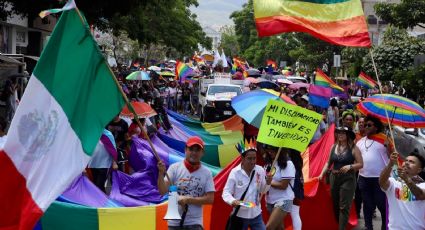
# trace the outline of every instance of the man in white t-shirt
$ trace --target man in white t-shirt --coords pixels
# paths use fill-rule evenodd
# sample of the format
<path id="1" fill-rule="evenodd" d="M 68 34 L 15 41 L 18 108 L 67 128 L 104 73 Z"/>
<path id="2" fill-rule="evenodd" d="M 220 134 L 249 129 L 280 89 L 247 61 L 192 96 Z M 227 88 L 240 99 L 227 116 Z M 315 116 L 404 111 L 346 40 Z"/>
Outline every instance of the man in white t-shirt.
<path id="1" fill-rule="evenodd" d="M 380 186 L 387 196 L 388 201 L 389 221 L 388 228 L 389 230 L 420 229 L 425 229 L 425 181 L 418 175 L 423 171 L 425 164 L 425 158 L 417 153 L 411 153 L 405 160 L 401 168 L 398 169 L 398 178 L 391 177 L 393 165 L 397 165 L 398 157 L 398 153 L 391 153 L 391 161 L 384 169 L 381 174 L 379 180 Z"/>
<path id="2" fill-rule="evenodd" d="M 176 185 L 179 196 L 179 212 L 182 216 L 182 220 L 168 220 L 168 229 L 171 230 L 187 229 L 194 230 L 202 230 L 203 216 L 202 205 L 207 204 L 212 204 L 214 200 L 214 194 L 215 190 L 212 175 L 210 171 L 206 167 L 202 165 L 200 160 L 204 153 L 204 143 L 200 137 L 192 136 L 187 140 L 185 150 L 186 157 L 184 161 L 176 163 L 170 166 L 167 172 L 169 179 L 165 178 L 165 166 L 163 162 L 158 163 L 159 176 L 158 177 L 158 186 L 159 192 L 163 195 L 168 192 L 170 184 Z"/>

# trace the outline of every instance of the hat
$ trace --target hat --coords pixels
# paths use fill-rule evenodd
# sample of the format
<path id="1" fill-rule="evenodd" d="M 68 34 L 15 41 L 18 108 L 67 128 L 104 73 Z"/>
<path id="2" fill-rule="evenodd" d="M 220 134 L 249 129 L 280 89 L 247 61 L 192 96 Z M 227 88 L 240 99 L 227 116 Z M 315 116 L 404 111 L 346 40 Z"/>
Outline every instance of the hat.
<path id="1" fill-rule="evenodd" d="M 304 95 L 300 98 L 303 99 L 308 102 L 309 102 L 309 97 L 306 95 Z"/>
<path id="2" fill-rule="evenodd" d="M 204 148 L 204 143 L 202 139 L 199 137 L 197 136 L 193 136 L 191 137 L 187 140 L 186 145 L 187 147 L 191 147 L 195 145 L 199 145 L 203 150 Z"/>
<path id="3" fill-rule="evenodd" d="M 256 144 L 257 146 L 256 140 L 254 139 L 250 140 L 245 140 L 245 143 L 243 140 L 235 146 L 239 153 L 243 155 L 244 155 L 244 153 L 250 150 L 257 151 Z"/>
<path id="4" fill-rule="evenodd" d="M 343 131 L 346 132 L 347 135 L 350 139 L 355 140 L 356 136 L 354 132 L 353 132 L 351 128 L 345 127 L 336 127 L 335 130 L 335 132 Z"/>

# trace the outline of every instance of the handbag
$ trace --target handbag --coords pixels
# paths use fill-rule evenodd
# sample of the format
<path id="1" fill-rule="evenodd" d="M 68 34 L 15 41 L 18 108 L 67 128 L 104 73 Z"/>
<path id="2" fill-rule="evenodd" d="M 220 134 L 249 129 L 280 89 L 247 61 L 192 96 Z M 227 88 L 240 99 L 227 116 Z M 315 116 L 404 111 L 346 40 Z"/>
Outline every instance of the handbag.
<path id="1" fill-rule="evenodd" d="M 235 210 L 229 217 L 226 224 L 226 230 L 237 230 L 242 229 L 243 225 L 243 219 L 239 217 L 237 217 L 237 214 L 241 206 L 237 206 L 235 209 Z M 243 200 L 249 188 L 251 182 L 254 176 L 255 172 L 255 170 L 254 169 L 251 175 L 250 180 L 246 189 L 242 195 L 240 199 L 241 200 Z"/>

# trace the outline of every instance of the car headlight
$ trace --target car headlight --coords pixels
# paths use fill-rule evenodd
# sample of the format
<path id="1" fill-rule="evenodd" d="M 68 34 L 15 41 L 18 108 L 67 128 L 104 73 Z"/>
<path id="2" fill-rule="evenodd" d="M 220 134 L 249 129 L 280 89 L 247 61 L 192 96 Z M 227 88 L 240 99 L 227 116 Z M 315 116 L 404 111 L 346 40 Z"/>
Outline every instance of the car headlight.
<path id="1" fill-rule="evenodd" d="M 206 105 L 210 107 L 215 107 L 215 105 L 214 101 L 207 101 L 207 104 Z"/>

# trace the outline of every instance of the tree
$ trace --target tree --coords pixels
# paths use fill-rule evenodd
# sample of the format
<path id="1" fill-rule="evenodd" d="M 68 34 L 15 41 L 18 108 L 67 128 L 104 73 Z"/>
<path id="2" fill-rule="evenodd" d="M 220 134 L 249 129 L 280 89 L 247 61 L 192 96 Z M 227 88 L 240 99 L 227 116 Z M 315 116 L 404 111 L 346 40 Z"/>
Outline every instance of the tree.
<path id="1" fill-rule="evenodd" d="M 406 30 L 393 27 L 388 27 L 388 28 L 384 35 L 382 45 L 373 48 L 374 59 L 376 64 L 379 75 L 382 81 L 394 80 L 393 77 L 397 71 L 407 71 L 413 66 L 414 56 L 425 53 L 425 41 L 414 37 L 409 36 Z M 374 75 L 374 70 L 372 64 L 371 58 L 369 53 L 364 61 L 363 68 L 365 72 L 371 75 Z"/>
<path id="2" fill-rule="evenodd" d="M 369 50 L 368 48 L 350 47 L 345 47 L 342 51 L 341 53 L 342 59 L 348 62 L 348 65 L 347 74 L 351 76 L 352 77 L 357 77 L 360 73 L 362 71 L 362 67 L 364 59 L 364 57 L 368 54 Z"/>
<path id="3" fill-rule="evenodd" d="M 376 12 L 379 17 L 383 20 L 395 26 L 406 29 L 411 28 L 418 26 L 424 28 L 425 20 L 425 0 L 402 0 L 399 4 L 391 3 L 379 3 L 374 6 Z"/>
<path id="4" fill-rule="evenodd" d="M 146 50 L 153 45 L 162 45 L 168 48 L 167 54 L 171 53 L 173 49 L 178 51 L 180 57 L 191 54 L 197 49 L 199 44 L 207 48 L 211 48 L 211 41 L 202 30 L 201 26 L 196 20 L 196 15 L 191 13 L 189 7 L 198 5 L 197 0 L 177 0 L 173 1 L 163 0 L 124 0 L 116 1 L 94 0 L 75 0 L 82 13 L 84 13 L 89 24 L 103 31 L 112 30 L 113 36 L 118 37 L 123 31 L 127 32 L 129 38 L 138 41 L 141 47 L 147 47 Z M 57 0 L 48 0 L 38 1 L 37 4 L 30 4 L 25 0 L 0 0 L 0 6 L 8 4 L 10 7 L 0 9 L 0 15 L 6 16 L 13 13 L 24 16 L 27 16 L 29 21 L 38 16 L 39 12 L 46 9 L 57 8 L 63 7 Z"/>
<path id="5" fill-rule="evenodd" d="M 220 29 L 221 36 L 221 40 L 219 46 L 219 48 L 223 50 L 225 54 L 231 57 L 238 56 L 240 53 L 240 48 L 237 39 L 234 26 L 225 26 Z"/>
<path id="6" fill-rule="evenodd" d="M 406 93 L 409 98 L 413 98 L 414 100 L 420 95 L 425 95 L 425 64 L 422 64 L 422 65 L 416 68 L 410 67 L 407 71 L 401 70 L 397 70 L 394 75 L 394 79 L 396 83 L 396 85 L 402 86 L 406 91 Z"/>

